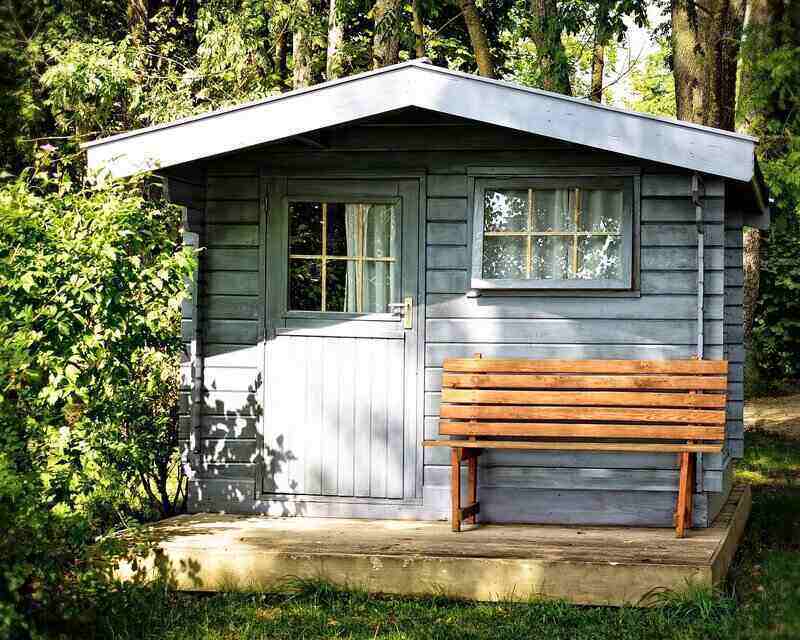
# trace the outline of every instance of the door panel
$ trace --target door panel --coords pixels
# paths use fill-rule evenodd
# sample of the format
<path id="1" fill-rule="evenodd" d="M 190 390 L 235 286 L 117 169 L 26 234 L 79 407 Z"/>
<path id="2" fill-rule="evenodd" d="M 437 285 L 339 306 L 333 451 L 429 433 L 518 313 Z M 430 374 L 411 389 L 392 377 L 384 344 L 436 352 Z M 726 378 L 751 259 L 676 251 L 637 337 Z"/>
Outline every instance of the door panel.
<path id="1" fill-rule="evenodd" d="M 265 351 L 264 493 L 291 496 L 326 496 L 334 500 L 402 499 L 416 496 L 415 467 L 419 459 L 416 438 L 417 319 L 405 330 L 402 318 L 389 312 L 388 302 L 398 303 L 410 296 L 417 303 L 418 211 L 419 188 L 418 181 L 309 181 L 271 182 L 267 231 L 267 319 Z M 399 223 L 392 251 L 364 249 L 362 263 L 353 260 L 344 287 L 362 286 L 370 271 L 362 268 L 374 254 L 385 260 L 396 259 L 390 298 L 357 314 L 362 305 L 349 300 L 347 313 L 331 312 L 322 300 L 319 310 L 287 311 L 289 292 L 303 277 L 302 286 L 322 286 L 333 270 L 322 267 L 312 275 L 292 276 L 288 268 L 289 260 L 317 260 L 325 266 L 326 244 L 307 242 L 308 254 L 290 250 L 298 229 L 325 229 L 327 224 L 314 218 L 318 213 L 344 210 L 341 203 L 348 203 L 347 237 L 336 245 L 343 248 L 330 261 L 347 259 L 356 244 L 370 245 L 368 220 L 356 216 L 358 203 L 367 201 L 372 204 L 391 203 Z M 289 219 L 290 212 L 309 211 L 310 224 L 306 226 Z M 313 293 L 303 296 L 292 294 L 294 300 L 301 299 L 310 307 L 318 297 Z"/>

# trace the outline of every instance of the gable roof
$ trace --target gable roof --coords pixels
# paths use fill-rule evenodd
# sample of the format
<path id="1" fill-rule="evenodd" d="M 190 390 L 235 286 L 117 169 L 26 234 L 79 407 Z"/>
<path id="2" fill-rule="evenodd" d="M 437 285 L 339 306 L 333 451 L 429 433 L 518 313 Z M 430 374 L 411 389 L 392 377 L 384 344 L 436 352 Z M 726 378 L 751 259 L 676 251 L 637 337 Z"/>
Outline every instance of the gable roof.
<path id="1" fill-rule="evenodd" d="M 755 138 L 744 135 L 666 118 L 652 116 L 434 66 L 423 58 L 336 80 L 249 103 L 85 143 L 90 171 L 105 168 L 115 177 L 172 166 L 283 139 L 408 107 L 415 107 L 687 169 L 746 182 L 754 177 Z"/>

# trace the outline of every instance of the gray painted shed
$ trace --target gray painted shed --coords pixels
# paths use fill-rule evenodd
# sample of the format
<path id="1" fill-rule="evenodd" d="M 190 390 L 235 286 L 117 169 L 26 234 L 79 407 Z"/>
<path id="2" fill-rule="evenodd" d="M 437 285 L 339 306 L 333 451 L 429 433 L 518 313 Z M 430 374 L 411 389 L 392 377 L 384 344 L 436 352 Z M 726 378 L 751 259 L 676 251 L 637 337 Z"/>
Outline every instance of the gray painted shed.
<path id="1" fill-rule="evenodd" d="M 187 207 L 186 242 L 202 248 L 193 299 L 185 305 L 183 331 L 187 347 L 182 408 L 191 510 L 346 517 L 444 519 L 449 516 L 449 471 L 446 448 L 422 448 L 424 438 L 436 438 L 443 359 L 482 353 L 485 357 L 663 359 L 702 356 L 731 362 L 726 439 L 723 454 L 703 455 L 696 474 L 695 526 L 709 525 L 731 489 L 731 462 L 743 452 L 742 227 L 768 225 L 769 212 L 754 160 L 754 138 L 616 109 L 413 61 L 237 107 L 88 143 L 89 166 L 118 177 L 149 169 L 164 177 L 171 200 Z M 671 525 L 678 482 L 675 455 L 496 450 L 481 456 L 481 519 L 518 522 Z M 572 197 L 587 204 L 565 207 L 591 217 L 591 193 L 619 190 L 619 228 L 593 227 L 605 247 L 620 245 L 600 269 L 618 269 L 614 278 L 551 277 L 562 262 L 538 257 L 568 241 L 589 261 L 579 233 L 557 240 L 527 232 L 525 266 L 487 278 L 490 227 L 481 228 L 489 191 L 502 199 L 506 225 L 512 196 L 527 206 L 530 226 L 533 197 Z M 702 256 L 704 286 L 698 297 L 698 256 Z M 703 213 L 697 224 L 693 186 Z M 515 263 L 505 252 L 502 270 Z"/>

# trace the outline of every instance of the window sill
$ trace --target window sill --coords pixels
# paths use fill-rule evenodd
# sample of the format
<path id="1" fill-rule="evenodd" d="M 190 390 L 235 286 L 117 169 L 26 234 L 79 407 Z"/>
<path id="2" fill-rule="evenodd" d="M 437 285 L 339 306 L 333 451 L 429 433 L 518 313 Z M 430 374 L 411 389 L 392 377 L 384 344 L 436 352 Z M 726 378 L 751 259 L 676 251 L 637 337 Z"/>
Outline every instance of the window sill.
<path id="1" fill-rule="evenodd" d="M 624 291 L 631 289 L 631 283 L 620 280 L 539 280 L 517 279 L 484 279 L 472 277 L 471 282 L 471 288 L 477 290 L 537 290 L 550 291 L 554 290 L 575 291 L 607 291 L 611 290 Z"/>
<path id="2" fill-rule="evenodd" d="M 496 296 L 586 297 L 621 298 L 641 298 L 641 293 L 638 289 L 627 286 L 623 286 L 619 283 L 608 284 L 595 281 L 591 283 L 585 282 L 578 286 L 574 282 L 566 285 L 561 281 L 551 281 L 544 284 L 527 280 L 493 280 L 471 279 L 471 289 L 467 293 L 467 297 Z"/>

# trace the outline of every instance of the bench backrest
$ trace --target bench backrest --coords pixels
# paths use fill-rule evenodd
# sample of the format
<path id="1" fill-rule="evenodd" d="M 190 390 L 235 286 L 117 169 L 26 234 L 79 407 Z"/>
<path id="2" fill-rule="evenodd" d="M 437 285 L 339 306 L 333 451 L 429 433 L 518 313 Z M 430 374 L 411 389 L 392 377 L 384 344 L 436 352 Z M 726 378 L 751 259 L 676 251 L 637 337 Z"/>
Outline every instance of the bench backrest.
<path id="1" fill-rule="evenodd" d="M 728 362 L 712 360 L 548 360 L 474 358 L 444 360 L 439 432 L 443 435 L 501 437 L 637 440 L 706 442 L 724 440 Z"/>

